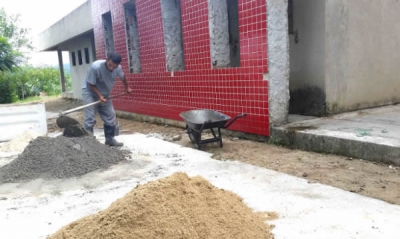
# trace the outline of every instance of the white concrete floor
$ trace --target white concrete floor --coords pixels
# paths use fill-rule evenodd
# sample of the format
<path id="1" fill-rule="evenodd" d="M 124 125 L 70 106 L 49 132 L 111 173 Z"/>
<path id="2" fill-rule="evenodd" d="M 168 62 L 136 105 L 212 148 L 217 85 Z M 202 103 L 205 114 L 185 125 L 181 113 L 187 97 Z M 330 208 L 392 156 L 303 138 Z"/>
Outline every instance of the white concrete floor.
<path id="1" fill-rule="evenodd" d="M 190 176 L 201 175 L 217 187 L 232 191 L 242 197 L 247 205 L 256 211 L 276 212 L 280 218 L 269 222 L 276 226 L 273 230 L 276 239 L 291 238 L 302 238 L 306 239 L 319 238 L 337 238 L 384 239 L 399 238 L 400 230 L 400 206 L 386 203 L 381 201 L 320 184 L 310 184 L 304 179 L 233 161 L 214 161 L 209 153 L 187 148 L 142 134 L 117 136 L 133 154 L 131 159 L 104 171 L 90 173 L 80 178 L 46 181 L 39 179 L 25 183 L 0 185 L 0 238 L 12 239 L 31 238 L 43 239 L 65 225 L 84 216 L 95 213 L 106 208 L 115 200 L 122 197 L 137 185 L 168 176 L 175 172 L 185 172 Z M 4 153 L 0 153 L 0 162 L 2 166 L 13 158 Z M 103 143 L 101 136 L 96 137 Z"/>
<path id="2" fill-rule="evenodd" d="M 303 131 L 310 134 L 330 136 L 340 138 L 367 142 L 397 147 L 400 147 L 400 105 L 390 105 L 392 106 L 387 106 L 361 110 L 335 115 L 331 117 L 315 118 L 295 115 L 291 115 L 291 123 L 284 126 L 290 128 L 298 128 L 297 130 Z"/>

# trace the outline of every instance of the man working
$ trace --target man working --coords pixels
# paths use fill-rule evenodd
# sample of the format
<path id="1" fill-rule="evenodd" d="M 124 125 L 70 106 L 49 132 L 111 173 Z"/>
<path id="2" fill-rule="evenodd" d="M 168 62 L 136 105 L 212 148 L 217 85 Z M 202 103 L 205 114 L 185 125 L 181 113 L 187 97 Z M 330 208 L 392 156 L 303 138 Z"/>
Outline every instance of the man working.
<path id="1" fill-rule="evenodd" d="M 96 113 L 98 112 L 104 124 L 105 144 L 112 146 L 122 146 L 123 144 L 116 141 L 114 137 L 115 136 L 116 118 L 115 112 L 113 106 L 112 101 L 107 99 L 110 95 L 112 89 L 116 78 L 120 78 L 125 86 L 126 92 L 131 93 L 132 91 L 128 85 L 123 71 L 120 65 L 121 57 L 118 53 L 112 53 L 108 55 L 107 60 L 98 60 L 92 63 L 87 73 L 82 90 L 83 104 L 88 104 L 100 100 L 101 103 L 84 109 L 85 116 L 84 119 L 84 125 L 86 130 L 93 133 L 93 128 L 96 122 Z"/>

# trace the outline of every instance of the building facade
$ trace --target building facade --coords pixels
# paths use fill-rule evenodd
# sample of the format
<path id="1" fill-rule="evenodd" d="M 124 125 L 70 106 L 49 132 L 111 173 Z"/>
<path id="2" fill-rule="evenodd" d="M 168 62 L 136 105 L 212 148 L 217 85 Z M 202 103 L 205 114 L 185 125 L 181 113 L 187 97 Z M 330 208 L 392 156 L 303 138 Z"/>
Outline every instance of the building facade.
<path id="1" fill-rule="evenodd" d="M 202 0 L 185 1 L 173 0 L 138 0 L 134 1 L 118 0 L 114 1 L 102 0 L 91 0 L 96 55 L 98 59 L 106 58 L 107 52 L 115 51 L 121 54 L 123 58 L 122 66 L 129 84 L 133 89 L 133 94 L 114 100 L 114 105 L 117 110 L 176 120 L 181 120 L 179 114 L 184 111 L 194 109 L 212 109 L 231 116 L 246 113 L 247 117 L 239 120 L 232 125 L 231 129 L 253 134 L 269 136 L 267 61 L 267 9 L 265 0 L 234 0 L 230 1 Z M 124 90 L 122 83 L 117 82 L 113 93 L 116 94 Z"/>

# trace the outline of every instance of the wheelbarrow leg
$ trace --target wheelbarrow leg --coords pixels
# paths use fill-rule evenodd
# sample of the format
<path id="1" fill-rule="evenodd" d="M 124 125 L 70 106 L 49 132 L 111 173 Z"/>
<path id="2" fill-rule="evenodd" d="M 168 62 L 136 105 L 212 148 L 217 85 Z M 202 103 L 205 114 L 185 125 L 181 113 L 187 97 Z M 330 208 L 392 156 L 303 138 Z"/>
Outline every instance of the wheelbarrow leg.
<path id="1" fill-rule="evenodd" d="M 195 140 L 195 147 L 199 150 L 201 150 L 201 132 L 199 132 L 193 131 L 193 133 Z"/>
<path id="2" fill-rule="evenodd" d="M 216 142 L 219 142 L 221 148 L 222 146 L 222 139 L 220 129 L 218 126 L 218 136 L 216 135 L 213 128 L 210 128 L 210 130 L 214 138 L 214 139 L 219 140 Z"/>
<path id="3" fill-rule="evenodd" d="M 214 128 L 210 128 L 210 130 L 214 138 L 217 139 L 217 137 L 213 129 Z"/>
<path id="4" fill-rule="evenodd" d="M 221 131 L 219 127 L 218 126 L 218 131 L 220 142 L 220 146 L 222 149 L 223 145 L 221 133 Z"/>

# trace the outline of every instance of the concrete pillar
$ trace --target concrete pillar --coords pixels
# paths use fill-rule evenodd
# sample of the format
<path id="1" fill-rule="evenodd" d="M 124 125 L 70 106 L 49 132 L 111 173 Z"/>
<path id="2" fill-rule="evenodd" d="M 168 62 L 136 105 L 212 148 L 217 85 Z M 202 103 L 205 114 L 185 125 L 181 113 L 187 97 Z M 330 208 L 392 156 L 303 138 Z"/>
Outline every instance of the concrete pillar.
<path id="1" fill-rule="evenodd" d="M 208 0 L 208 10 L 209 24 L 211 51 L 211 61 L 213 68 L 224 68 L 230 66 L 230 56 L 229 33 L 228 15 L 227 0 Z"/>
<path id="2" fill-rule="evenodd" d="M 104 34 L 105 48 L 106 57 L 107 57 L 109 53 L 115 52 L 114 39 L 113 34 L 113 30 L 112 21 L 111 12 L 109 12 L 102 15 L 103 27 Z"/>
<path id="3" fill-rule="evenodd" d="M 141 66 L 140 51 L 137 20 L 136 7 L 135 2 L 131 0 L 124 5 L 125 16 L 126 36 L 127 45 L 128 53 L 128 57 L 129 73 L 141 73 Z"/>
<path id="4" fill-rule="evenodd" d="M 185 69 L 184 62 L 184 57 L 182 36 L 181 15 L 180 0 L 161 0 L 162 16 L 163 24 L 164 38 L 166 58 L 166 65 L 167 71 L 177 71 Z"/>
<path id="5" fill-rule="evenodd" d="M 62 92 L 66 92 L 65 79 L 64 71 L 63 67 L 63 63 L 62 52 L 59 48 L 57 51 L 58 55 L 58 60 L 60 72 L 60 81 L 62 89 Z"/>
<path id="6" fill-rule="evenodd" d="M 287 11 L 288 7 L 288 0 L 267 0 L 267 15 L 268 61 L 268 67 L 269 71 L 265 78 L 268 80 L 269 119 L 271 127 L 281 125 L 287 123 L 288 119 L 289 99 L 290 99 L 289 90 L 289 75 L 290 71 L 289 64 L 289 46 L 288 23 L 288 15 Z"/>

